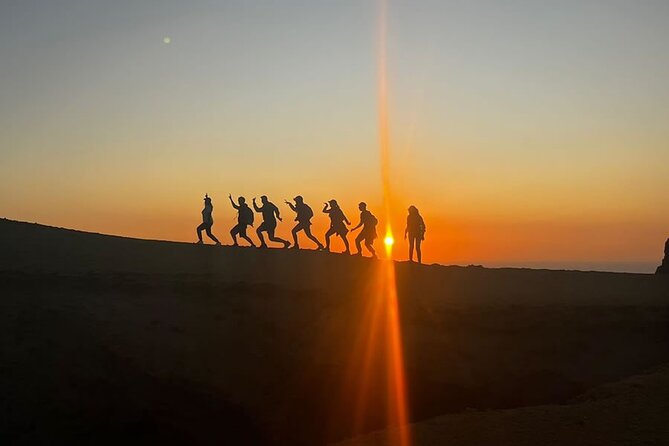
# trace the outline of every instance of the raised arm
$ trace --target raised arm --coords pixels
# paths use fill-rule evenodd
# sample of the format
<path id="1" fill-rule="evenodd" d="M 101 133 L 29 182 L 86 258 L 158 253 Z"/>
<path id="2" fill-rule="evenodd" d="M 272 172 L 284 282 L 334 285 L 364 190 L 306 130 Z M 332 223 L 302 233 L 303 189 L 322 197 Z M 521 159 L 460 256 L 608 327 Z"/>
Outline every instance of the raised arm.
<path id="1" fill-rule="evenodd" d="M 262 208 L 260 208 L 257 206 L 255 196 L 252 201 L 253 206 L 256 212 L 261 212 L 262 210 Z"/>
<path id="2" fill-rule="evenodd" d="M 235 209 L 239 210 L 239 206 L 234 202 L 231 195 L 229 195 L 229 199 L 231 203 L 231 204 Z"/>
<path id="3" fill-rule="evenodd" d="M 324 213 L 329 213 L 328 207 L 328 203 L 325 203 L 322 211 Z"/>
<path id="4" fill-rule="evenodd" d="M 285 202 L 290 208 L 293 212 L 296 212 L 296 208 L 295 207 L 292 203 L 287 200 L 285 200 Z"/>

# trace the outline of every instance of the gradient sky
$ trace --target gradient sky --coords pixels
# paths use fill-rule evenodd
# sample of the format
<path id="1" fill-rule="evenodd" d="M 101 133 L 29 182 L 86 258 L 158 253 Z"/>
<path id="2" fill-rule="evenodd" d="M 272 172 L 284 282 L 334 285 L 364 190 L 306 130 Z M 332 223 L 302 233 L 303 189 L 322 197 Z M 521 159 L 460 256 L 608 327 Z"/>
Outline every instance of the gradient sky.
<path id="1" fill-rule="evenodd" d="M 365 200 L 382 215 L 377 119 L 378 2 L 374 1 L 185 1 L 1 0 L 0 5 L 0 217 L 137 237 L 193 241 L 205 191 L 214 197 L 214 232 L 225 240 L 234 217 L 226 195 L 267 196 L 278 204 L 300 192 L 316 211 L 316 230 L 322 235 L 326 221 L 319 211 L 324 200 L 336 197 L 355 224 L 358 201 Z M 406 206 L 416 204 L 427 222 L 425 261 L 446 263 L 649 271 L 660 261 L 669 224 L 669 1 L 557 1 L 388 1 L 388 82 L 395 231 L 402 233 Z M 399 243 L 396 257 L 405 257 L 405 245 Z M 291 224 L 282 224 L 279 233 L 288 235 Z"/>

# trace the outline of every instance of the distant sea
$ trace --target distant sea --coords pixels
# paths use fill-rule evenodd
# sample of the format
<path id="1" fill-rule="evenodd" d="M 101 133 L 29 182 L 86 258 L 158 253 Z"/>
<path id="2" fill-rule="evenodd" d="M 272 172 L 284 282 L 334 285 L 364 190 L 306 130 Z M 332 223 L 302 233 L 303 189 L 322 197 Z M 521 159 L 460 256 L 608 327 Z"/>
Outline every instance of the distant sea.
<path id="1" fill-rule="evenodd" d="M 534 261 L 506 263 L 486 263 L 482 266 L 497 268 L 502 268 L 506 267 L 513 268 L 523 268 L 542 269 L 565 270 L 595 271 L 616 272 L 639 273 L 654 273 L 657 267 L 661 262 L 661 258 L 656 262 L 601 262 L 563 261 Z"/>

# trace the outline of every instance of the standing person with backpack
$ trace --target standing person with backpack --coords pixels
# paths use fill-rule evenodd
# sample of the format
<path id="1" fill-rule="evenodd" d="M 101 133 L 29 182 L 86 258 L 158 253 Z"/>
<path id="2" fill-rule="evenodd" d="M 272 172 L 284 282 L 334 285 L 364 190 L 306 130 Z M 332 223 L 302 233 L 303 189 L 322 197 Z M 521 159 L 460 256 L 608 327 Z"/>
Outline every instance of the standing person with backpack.
<path id="1" fill-rule="evenodd" d="M 367 208 L 366 202 L 359 203 L 360 217 L 360 223 L 350 230 L 354 231 L 361 227 L 362 229 L 355 240 L 357 251 L 354 255 L 362 255 L 361 242 L 364 241 L 365 245 L 372 255 L 373 258 L 377 258 L 376 253 L 373 247 L 373 243 L 377 236 L 376 227 L 378 223 L 377 219 Z"/>
<path id="2" fill-rule="evenodd" d="M 350 250 L 349 243 L 347 239 L 348 228 L 345 226 L 350 225 L 350 222 L 344 214 L 335 199 L 325 203 L 323 210 L 324 213 L 328 214 L 331 222 L 330 229 L 325 233 L 326 242 L 325 251 L 330 251 L 330 237 L 333 235 L 338 235 L 344 243 L 346 249 L 345 249 L 344 254 L 350 254 Z"/>
<path id="3" fill-rule="evenodd" d="M 203 244 L 202 231 L 205 231 L 208 237 L 216 243 L 216 245 L 221 245 L 218 239 L 212 234 L 211 229 L 214 223 L 212 215 L 213 211 L 213 205 L 210 197 L 205 193 L 204 202 L 204 207 L 202 211 L 202 222 L 196 229 L 198 237 L 198 244 Z"/>
<path id="4" fill-rule="evenodd" d="M 263 223 L 257 228 L 256 232 L 261 243 L 259 247 L 262 248 L 267 248 L 262 232 L 267 232 L 269 240 L 271 241 L 283 243 L 285 249 L 290 246 L 290 242 L 275 236 L 275 232 L 277 224 L 277 220 L 282 221 L 278 208 L 273 203 L 269 202 L 267 196 L 263 195 L 261 198 L 262 206 L 258 207 L 255 196 L 253 199 L 253 206 L 256 212 L 261 213 L 263 217 Z"/>
<path id="5" fill-rule="evenodd" d="M 422 263 L 421 244 L 424 239 L 424 235 L 426 231 L 426 227 L 424 221 L 417 208 L 413 205 L 408 208 L 407 224 L 405 230 L 404 239 L 406 240 L 408 235 L 409 241 L 409 261 L 413 262 L 414 245 L 417 253 L 417 259 L 419 264 Z"/>
<path id="6" fill-rule="evenodd" d="M 294 198 L 295 204 L 285 200 L 285 202 L 296 214 L 295 221 L 297 221 L 297 225 L 291 230 L 294 242 L 293 244 L 295 249 L 299 249 L 299 245 L 297 235 L 300 231 L 304 231 L 305 235 L 315 243 L 317 244 L 319 250 L 325 249 L 324 247 L 315 236 L 312 235 L 310 228 L 311 224 L 311 220 L 313 217 L 313 211 L 303 200 L 302 196 L 299 195 Z"/>
<path id="7" fill-rule="evenodd" d="M 244 197 L 239 197 L 238 204 L 234 202 L 231 195 L 229 195 L 229 199 L 232 205 L 238 212 L 237 225 L 233 227 L 230 233 L 233 239 L 234 246 L 239 246 L 237 240 L 237 235 L 247 241 L 251 246 L 255 247 L 255 245 L 251 239 L 247 236 L 246 232 L 248 225 L 253 226 L 254 216 L 252 209 L 247 205 Z"/>

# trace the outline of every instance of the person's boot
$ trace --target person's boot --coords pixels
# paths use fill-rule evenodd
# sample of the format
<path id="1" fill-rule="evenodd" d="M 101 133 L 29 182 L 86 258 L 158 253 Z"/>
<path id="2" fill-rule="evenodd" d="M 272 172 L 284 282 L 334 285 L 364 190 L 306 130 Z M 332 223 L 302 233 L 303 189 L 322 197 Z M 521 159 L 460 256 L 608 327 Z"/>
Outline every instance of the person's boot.
<path id="1" fill-rule="evenodd" d="M 203 241 L 202 240 L 198 240 L 200 241 L 196 242 L 196 244 L 201 244 L 199 245 L 203 244 Z"/>
<path id="2" fill-rule="evenodd" d="M 289 241 L 285 241 L 283 242 L 284 246 L 283 248 L 285 249 L 290 247 L 291 243 Z"/>

